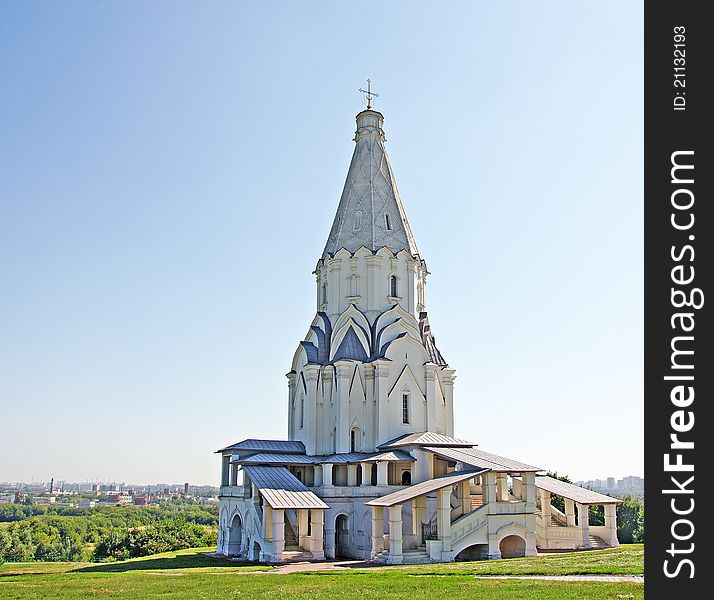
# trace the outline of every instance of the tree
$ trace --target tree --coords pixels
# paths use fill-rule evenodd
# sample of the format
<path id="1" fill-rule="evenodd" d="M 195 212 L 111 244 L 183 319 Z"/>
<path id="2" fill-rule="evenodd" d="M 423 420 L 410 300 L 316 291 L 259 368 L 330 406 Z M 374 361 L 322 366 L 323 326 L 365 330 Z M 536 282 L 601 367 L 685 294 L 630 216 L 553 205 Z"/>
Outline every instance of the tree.
<path id="1" fill-rule="evenodd" d="M 629 496 L 623 496 L 622 503 L 617 506 L 618 538 L 621 543 L 637 543 L 644 542 L 644 504 L 640 498 Z"/>

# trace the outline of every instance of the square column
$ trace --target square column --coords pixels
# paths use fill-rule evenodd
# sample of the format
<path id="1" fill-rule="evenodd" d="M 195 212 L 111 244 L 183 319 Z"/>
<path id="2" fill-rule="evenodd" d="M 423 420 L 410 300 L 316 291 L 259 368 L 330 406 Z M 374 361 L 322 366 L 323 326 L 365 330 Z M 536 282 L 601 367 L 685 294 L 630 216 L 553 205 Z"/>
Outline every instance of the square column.
<path id="1" fill-rule="evenodd" d="M 481 475 L 482 488 L 483 500 L 483 504 L 488 504 L 496 502 L 496 473 L 489 471 Z"/>
<path id="2" fill-rule="evenodd" d="M 566 524 L 568 527 L 572 527 L 576 526 L 575 517 L 575 505 L 574 501 L 566 498 L 565 500 L 564 498 L 565 506 Z"/>
<path id="3" fill-rule="evenodd" d="M 322 485 L 326 487 L 333 485 L 333 463 L 324 463 L 322 466 Z"/>
<path id="4" fill-rule="evenodd" d="M 384 551 L 384 508 L 380 506 L 371 506 L 372 517 L 371 522 L 372 523 L 371 542 L 371 558 L 375 558 L 378 553 Z"/>
<path id="5" fill-rule="evenodd" d="M 372 463 L 364 462 L 360 464 L 362 476 L 361 485 L 362 487 L 371 485 L 371 481 Z"/>
<path id="6" fill-rule="evenodd" d="M 389 463 L 386 461 L 378 461 L 377 464 L 377 485 L 382 486 L 388 485 L 388 467 Z"/>
<path id="7" fill-rule="evenodd" d="M 461 511 L 463 515 L 471 511 L 470 498 L 470 484 L 471 480 L 461 481 L 458 485 L 459 498 L 461 505 Z"/>
<path id="8" fill-rule="evenodd" d="M 582 533 L 582 546 L 587 548 L 591 547 L 589 531 L 589 506 L 577 503 L 578 519 L 578 525 Z"/>
<path id="9" fill-rule="evenodd" d="M 438 538 L 442 543 L 442 547 L 443 551 L 447 552 L 451 551 L 451 506 L 450 502 L 451 490 L 451 486 L 437 491 L 437 508 L 436 512 L 437 520 L 437 532 Z"/>
<path id="10" fill-rule="evenodd" d="M 358 465 L 354 464 L 347 464 L 347 486 L 353 487 L 357 485 L 357 471 Z"/>
<path id="11" fill-rule="evenodd" d="M 536 496 L 535 477 L 535 473 L 531 472 L 521 473 L 521 499 L 526 502 L 526 512 L 535 513 L 536 507 Z"/>
<path id="12" fill-rule="evenodd" d="M 497 502 L 504 502 L 508 501 L 507 474 L 505 473 L 497 473 L 496 478 L 496 486 Z"/>
<path id="13" fill-rule="evenodd" d="M 388 564 L 403 564 L 402 545 L 403 536 L 402 533 L 402 504 L 389 507 L 389 533 L 390 537 L 389 548 L 389 555 Z"/>
<path id="14" fill-rule="evenodd" d="M 617 538 L 617 523 L 616 504 L 605 504 L 604 508 L 606 535 L 606 541 L 610 546 L 617 547 L 619 546 L 619 542 Z"/>
<path id="15" fill-rule="evenodd" d="M 272 530 L 273 552 L 276 559 L 280 560 L 285 549 L 285 534 L 284 511 L 283 509 L 272 509 Z"/>
<path id="16" fill-rule="evenodd" d="M 263 534 L 262 536 L 264 540 L 268 541 L 272 540 L 273 533 L 272 524 L 272 508 L 265 502 L 262 513 L 262 524 Z"/>
<path id="17" fill-rule="evenodd" d="M 310 541 L 310 547 L 309 549 L 313 556 L 313 560 L 322 560 L 325 558 L 324 545 L 324 509 L 312 509 L 310 512 L 310 526 L 311 530 Z"/>
<path id="18" fill-rule="evenodd" d="M 417 545 L 421 545 L 425 542 L 422 538 L 422 526 L 426 521 L 426 496 L 420 496 L 412 500 L 412 532 L 416 537 L 417 541 Z"/>
<path id="19" fill-rule="evenodd" d="M 297 512 L 298 538 L 298 544 L 300 548 L 306 549 L 308 537 L 308 509 L 298 509 Z"/>
<path id="20" fill-rule="evenodd" d="M 541 513 L 542 521 L 542 526 L 545 528 L 550 527 L 551 523 L 551 493 L 540 488 Z"/>
<path id="21" fill-rule="evenodd" d="M 323 485 L 323 470 L 322 465 L 315 465 L 313 468 L 313 484 L 315 487 L 319 487 Z"/>

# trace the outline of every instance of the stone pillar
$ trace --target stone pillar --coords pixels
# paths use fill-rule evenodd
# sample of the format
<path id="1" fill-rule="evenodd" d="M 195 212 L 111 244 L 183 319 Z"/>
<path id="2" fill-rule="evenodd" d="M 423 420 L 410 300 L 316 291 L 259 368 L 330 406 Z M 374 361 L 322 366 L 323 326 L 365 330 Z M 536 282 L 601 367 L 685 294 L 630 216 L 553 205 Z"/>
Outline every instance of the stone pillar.
<path id="1" fill-rule="evenodd" d="M 372 506 L 371 509 L 372 518 L 371 522 L 372 526 L 371 537 L 371 558 L 375 558 L 378 553 L 384 551 L 384 508 L 381 506 Z"/>
<path id="2" fill-rule="evenodd" d="M 427 415 L 427 431 L 433 431 L 437 430 L 437 423 L 436 408 L 437 404 L 436 399 L 437 375 L 439 368 L 436 364 L 429 362 L 425 364 L 426 389 Z"/>
<path id="3" fill-rule="evenodd" d="M 222 455 L 222 470 L 221 485 L 226 486 L 230 485 L 230 455 Z"/>
<path id="4" fill-rule="evenodd" d="M 335 525 L 334 517 L 328 517 L 326 514 L 325 520 L 326 518 L 324 533 L 324 553 L 327 560 L 336 558 L 336 550 Z M 328 526 L 327 519 L 329 518 L 330 522 Z"/>
<path id="5" fill-rule="evenodd" d="M 536 507 L 536 496 L 535 477 L 535 473 L 531 472 L 522 473 L 521 489 L 522 487 L 521 496 L 522 500 L 526 503 L 525 511 L 529 513 L 535 513 Z"/>
<path id="6" fill-rule="evenodd" d="M 313 468 L 313 484 L 315 487 L 319 487 L 323 485 L 323 470 L 322 465 L 315 465 Z"/>
<path id="7" fill-rule="evenodd" d="M 582 534 L 582 546 L 586 548 L 591 547 L 589 529 L 589 506 L 577 503 L 578 519 L 578 526 L 581 530 Z"/>
<path id="8" fill-rule="evenodd" d="M 426 521 L 426 496 L 420 496 L 412 500 L 412 532 L 416 537 L 417 545 L 421 545 L 425 542 L 422 537 L 422 526 Z"/>
<path id="9" fill-rule="evenodd" d="M 350 453 L 349 396 L 350 379 L 354 369 L 354 362 L 343 360 L 339 360 L 335 363 L 336 371 L 336 375 L 337 395 L 335 404 L 337 416 L 336 433 L 337 438 L 335 447 L 337 453 Z"/>
<path id="10" fill-rule="evenodd" d="M 322 560 L 325 558 L 324 545 L 324 509 L 312 509 L 310 512 L 310 523 L 311 527 L 310 544 L 310 549 L 314 560 Z"/>
<path id="11" fill-rule="evenodd" d="M 283 509 L 272 509 L 272 530 L 273 552 L 276 559 L 280 560 L 285 549 L 285 534 L 284 511 Z"/>
<path id="12" fill-rule="evenodd" d="M 316 445 L 317 433 L 317 415 L 316 415 L 319 377 L 321 366 L 308 364 L 303 369 L 303 373 L 307 386 L 307 392 L 304 398 L 303 412 L 303 440 L 308 454 L 315 454 L 317 451 Z M 295 410 L 299 410 L 298 406 Z M 297 427 L 300 427 L 298 422 Z"/>
<path id="13" fill-rule="evenodd" d="M 390 538 L 389 547 L 389 555 L 388 564 L 403 564 L 402 545 L 402 504 L 393 506 L 389 507 L 389 534 Z"/>
<path id="14" fill-rule="evenodd" d="M 483 504 L 491 504 L 496 502 L 496 473 L 489 471 L 482 474 L 481 477 L 482 484 Z"/>
<path id="15" fill-rule="evenodd" d="M 272 510 L 270 506 L 265 502 L 262 513 L 262 530 L 263 528 L 262 536 L 264 540 L 268 541 L 272 540 L 273 535 L 272 520 Z"/>
<path id="16" fill-rule="evenodd" d="M 232 486 L 236 486 L 237 484 L 237 475 L 238 465 L 236 464 L 230 464 L 230 476 L 229 485 Z"/>
<path id="17" fill-rule="evenodd" d="M 388 395 L 388 389 L 387 384 L 389 372 L 389 362 L 383 359 L 378 359 L 372 362 L 374 366 L 374 383 L 376 406 L 376 420 L 375 424 L 376 430 L 376 434 L 375 439 L 380 443 L 386 442 L 389 438 L 389 431 L 388 426 L 389 422 L 387 393 Z M 370 257 L 367 257 L 368 267 Z"/>
<path id="18" fill-rule="evenodd" d="M 371 485 L 371 481 L 372 463 L 364 462 L 360 464 L 362 475 L 361 485 L 362 487 Z"/>
<path id="19" fill-rule="evenodd" d="M 466 480 L 458 483 L 459 498 L 461 505 L 461 514 L 465 514 L 471 511 L 470 500 L 470 480 Z"/>
<path id="20" fill-rule="evenodd" d="M 542 521 L 542 526 L 545 528 L 550 527 L 551 523 L 551 493 L 540 488 L 541 513 Z"/>
<path id="21" fill-rule="evenodd" d="M 513 488 L 513 496 L 519 500 L 524 500 L 523 495 L 523 484 L 522 480 L 514 477 L 512 480 Z"/>
<path id="22" fill-rule="evenodd" d="M 497 473 L 496 478 L 496 486 L 497 502 L 504 502 L 508 501 L 507 473 Z"/>
<path id="23" fill-rule="evenodd" d="M 564 499 L 565 505 L 566 525 L 569 527 L 573 527 L 576 525 L 575 518 L 575 506 L 574 501 L 566 498 Z"/>
<path id="24" fill-rule="evenodd" d="M 454 369 L 444 368 L 442 371 L 442 381 L 446 411 L 445 419 L 446 435 L 453 437 L 454 433 L 453 397 L 454 380 L 456 378 Z"/>
<path id="25" fill-rule="evenodd" d="M 451 506 L 450 504 L 451 486 L 437 490 L 437 531 L 438 539 L 442 541 L 442 545 L 443 551 L 447 552 L 451 551 Z"/>
<path id="26" fill-rule="evenodd" d="M 357 485 L 357 471 L 358 465 L 354 464 L 347 464 L 347 486 L 353 487 Z"/>
<path id="27" fill-rule="evenodd" d="M 606 533 L 606 538 L 605 540 L 608 545 L 615 547 L 619 547 L 619 542 L 617 536 L 617 523 L 616 504 L 606 504 L 604 507 L 604 513 Z"/>
<path id="28" fill-rule="evenodd" d="M 377 464 L 377 485 L 384 486 L 388 485 L 388 461 L 378 461 Z"/>
<path id="29" fill-rule="evenodd" d="M 433 478 L 433 455 L 428 451 L 420 449 L 414 449 L 412 453 L 416 461 L 413 466 L 412 471 L 412 483 L 414 484 L 422 482 Z"/>
<path id="30" fill-rule="evenodd" d="M 294 416 L 293 405 L 295 394 L 295 387 L 297 376 L 297 374 L 294 370 L 286 374 L 288 380 L 288 386 L 289 390 L 288 395 L 288 439 L 294 439 Z"/>
<path id="31" fill-rule="evenodd" d="M 322 485 L 326 487 L 333 485 L 333 463 L 324 463 L 322 466 Z"/>
<path id="32" fill-rule="evenodd" d="M 308 509 L 298 509 L 297 512 L 298 536 L 298 544 L 300 548 L 306 549 L 307 545 L 308 533 Z"/>

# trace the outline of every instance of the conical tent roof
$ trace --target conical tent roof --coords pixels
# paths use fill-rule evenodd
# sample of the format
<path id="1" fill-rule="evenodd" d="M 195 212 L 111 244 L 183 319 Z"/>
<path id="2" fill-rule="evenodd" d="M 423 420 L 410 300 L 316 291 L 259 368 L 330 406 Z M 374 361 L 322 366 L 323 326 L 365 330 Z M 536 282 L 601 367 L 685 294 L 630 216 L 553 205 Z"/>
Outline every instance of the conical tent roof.
<path id="1" fill-rule="evenodd" d="M 383 115 L 376 111 L 368 109 L 357 114 L 356 144 L 337 212 L 323 254 L 323 259 L 343 248 L 353 253 L 363 246 L 372 251 L 387 247 L 394 253 L 404 250 L 415 256 L 418 252 L 399 194 L 393 172 L 384 146 Z"/>

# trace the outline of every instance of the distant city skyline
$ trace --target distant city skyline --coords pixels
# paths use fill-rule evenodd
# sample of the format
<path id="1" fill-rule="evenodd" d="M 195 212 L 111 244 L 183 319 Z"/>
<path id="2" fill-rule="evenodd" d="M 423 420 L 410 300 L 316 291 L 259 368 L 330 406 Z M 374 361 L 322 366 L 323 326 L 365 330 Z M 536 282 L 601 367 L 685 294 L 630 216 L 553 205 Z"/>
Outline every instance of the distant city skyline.
<path id="1" fill-rule="evenodd" d="M 367 37 L 365 5 L 355 3 L 239 3 L 217 0 L 208 7 L 160 0 L 155 2 L 7 3 L 0 6 L 0 74 L 5 83 L 0 114 L 0 315 L 0 402 L 3 407 L 0 480 L 115 479 L 219 483 L 220 465 L 215 450 L 250 436 L 287 438 L 287 373 L 293 353 L 315 311 L 314 267 L 325 244 L 353 150 L 354 115 L 365 106 L 360 89 L 369 77 L 379 94 L 373 105 L 384 114 L 388 151 L 411 227 L 430 272 L 426 295 L 430 324 L 447 361 L 458 371 L 454 389 L 455 433 L 487 449 L 579 480 L 643 472 L 643 64 L 642 3 L 453 2 L 438 12 L 427 2 L 390 2 L 379 6 L 379 25 Z M 497 406 L 498 418 L 488 419 L 484 406 Z"/>

